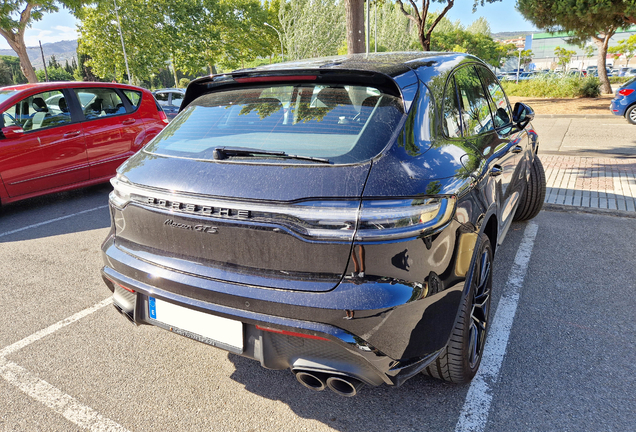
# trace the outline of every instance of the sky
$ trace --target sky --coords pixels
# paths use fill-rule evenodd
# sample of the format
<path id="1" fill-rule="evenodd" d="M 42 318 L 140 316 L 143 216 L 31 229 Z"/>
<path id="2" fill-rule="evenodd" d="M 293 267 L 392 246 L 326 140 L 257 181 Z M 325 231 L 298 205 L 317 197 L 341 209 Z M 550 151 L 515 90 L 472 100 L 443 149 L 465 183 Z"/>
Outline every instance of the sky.
<path id="1" fill-rule="evenodd" d="M 520 13 L 514 7 L 516 0 L 505 0 L 495 3 L 486 3 L 484 7 L 479 6 L 476 12 L 472 13 L 473 0 L 457 0 L 454 6 L 446 16 L 452 21 L 460 20 L 463 25 L 467 26 L 482 15 L 487 19 L 493 33 L 508 31 L 532 31 L 537 29 L 529 22 L 524 20 Z M 38 40 L 43 43 L 77 39 L 76 19 L 63 8 L 60 12 L 52 14 L 45 14 L 42 20 L 34 23 L 25 33 L 25 40 L 27 47 L 38 46 Z M 0 49 L 10 49 L 5 39 L 0 36 Z M 437 9 L 441 10 L 441 3 L 433 3 L 433 10 Z"/>

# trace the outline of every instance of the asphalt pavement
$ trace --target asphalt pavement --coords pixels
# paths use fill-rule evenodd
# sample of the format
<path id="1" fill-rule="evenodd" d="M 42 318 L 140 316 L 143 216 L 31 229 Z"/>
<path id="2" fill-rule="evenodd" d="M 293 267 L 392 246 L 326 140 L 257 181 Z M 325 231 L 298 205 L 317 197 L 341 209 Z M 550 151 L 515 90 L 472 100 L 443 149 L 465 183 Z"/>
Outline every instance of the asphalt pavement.
<path id="1" fill-rule="evenodd" d="M 513 223 L 495 258 L 492 309 L 493 325 L 488 342 L 488 359 L 471 385 L 450 385 L 422 375 L 413 378 L 400 387 L 363 388 L 355 398 L 342 398 L 330 392 L 313 392 L 300 386 L 289 371 L 268 371 L 255 362 L 150 326 L 135 327 L 113 309 L 109 292 L 99 275 L 101 264 L 99 248 L 109 229 L 107 198 L 108 185 L 26 201 L 0 210 L 0 411 L 0 431 L 338 431 L 343 432 L 390 431 L 636 431 L 636 341 L 634 281 L 636 277 L 636 212 L 565 204 L 548 204 L 532 222 Z M 556 149 L 549 151 L 551 119 L 538 118 L 533 124 L 541 136 L 541 154 L 549 178 L 558 178 L 550 169 L 588 170 L 632 160 L 620 152 L 593 155 L 583 149 L 574 153 L 564 150 L 571 139 L 567 130 Z M 587 145 L 606 142 L 611 132 L 600 127 L 607 119 L 585 119 L 598 122 Z M 564 171 L 560 185 L 568 192 L 584 184 L 610 184 L 601 180 L 564 182 Z M 612 136 L 614 147 L 628 149 L 631 136 Z M 633 178 L 621 179 L 629 186 L 633 185 Z"/>

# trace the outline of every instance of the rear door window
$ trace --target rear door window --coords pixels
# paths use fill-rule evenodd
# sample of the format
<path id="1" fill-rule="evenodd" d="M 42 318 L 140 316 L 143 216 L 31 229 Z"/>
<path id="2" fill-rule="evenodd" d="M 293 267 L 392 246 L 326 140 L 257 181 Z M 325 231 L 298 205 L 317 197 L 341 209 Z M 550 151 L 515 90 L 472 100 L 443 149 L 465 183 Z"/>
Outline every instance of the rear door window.
<path id="1" fill-rule="evenodd" d="M 225 146 L 284 152 L 293 155 L 326 158 L 333 162 L 356 162 L 375 156 L 387 145 L 403 114 L 402 104 L 399 98 L 370 87 L 341 85 L 326 85 L 301 84 L 270 86 L 214 92 L 199 97 L 181 112 L 181 121 L 170 123 L 145 151 L 162 155 L 207 160 L 213 160 L 214 149 Z"/>
<path id="2" fill-rule="evenodd" d="M 124 105 L 118 93 L 113 88 L 82 88 L 74 90 L 80 102 L 81 108 L 84 114 L 86 120 L 90 120 L 118 115 L 126 113 Z"/>

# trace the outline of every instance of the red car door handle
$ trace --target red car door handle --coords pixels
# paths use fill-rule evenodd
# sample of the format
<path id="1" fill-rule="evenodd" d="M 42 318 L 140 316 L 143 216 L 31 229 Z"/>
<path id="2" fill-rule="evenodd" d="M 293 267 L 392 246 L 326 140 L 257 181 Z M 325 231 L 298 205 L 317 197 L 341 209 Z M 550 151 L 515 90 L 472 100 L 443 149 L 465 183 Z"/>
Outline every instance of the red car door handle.
<path id="1" fill-rule="evenodd" d="M 63 135 L 64 138 L 70 138 L 79 136 L 81 133 L 81 131 L 71 131 L 73 132 L 68 132 Z"/>
<path id="2" fill-rule="evenodd" d="M 133 119 L 127 119 L 122 122 L 123 125 L 127 125 L 132 124 L 136 122 L 136 119 L 132 118 Z"/>

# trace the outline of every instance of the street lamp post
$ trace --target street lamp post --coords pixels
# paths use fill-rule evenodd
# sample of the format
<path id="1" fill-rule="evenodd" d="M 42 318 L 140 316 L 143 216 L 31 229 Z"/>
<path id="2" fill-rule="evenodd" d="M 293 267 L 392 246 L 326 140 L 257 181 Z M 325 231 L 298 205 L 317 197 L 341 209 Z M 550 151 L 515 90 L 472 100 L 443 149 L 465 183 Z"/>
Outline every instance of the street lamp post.
<path id="1" fill-rule="evenodd" d="M 517 76 L 516 80 L 516 84 L 518 84 L 520 71 L 521 51 L 522 53 L 523 49 L 524 48 L 518 48 L 519 55 L 518 60 Z"/>
<path id="2" fill-rule="evenodd" d="M 265 22 L 264 21 L 264 25 L 269 27 L 273 29 L 277 32 L 281 46 L 281 60 L 284 61 L 283 44 L 282 38 L 280 33 L 276 28 L 269 24 Z"/>
<path id="3" fill-rule="evenodd" d="M 128 64 L 127 56 L 125 48 L 123 36 L 121 28 L 121 24 L 118 13 L 118 9 L 117 5 L 116 0 L 113 0 L 114 2 L 116 16 L 118 24 L 119 33 L 122 45 L 122 46 L 125 62 L 128 77 L 129 85 L 131 82 L 131 77 Z"/>

